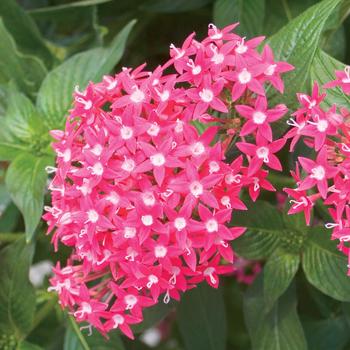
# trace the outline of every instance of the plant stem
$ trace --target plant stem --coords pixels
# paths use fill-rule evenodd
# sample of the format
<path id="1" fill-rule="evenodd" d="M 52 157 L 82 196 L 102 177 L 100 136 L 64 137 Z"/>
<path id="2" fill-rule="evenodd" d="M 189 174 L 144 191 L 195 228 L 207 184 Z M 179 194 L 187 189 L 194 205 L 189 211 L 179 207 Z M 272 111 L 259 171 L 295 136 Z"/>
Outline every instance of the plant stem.
<path id="1" fill-rule="evenodd" d="M 282 0 L 282 4 L 287 17 L 288 21 L 291 21 L 293 17 L 287 1 L 288 0 Z"/>
<path id="2" fill-rule="evenodd" d="M 73 317 L 69 316 L 69 320 L 72 327 L 82 346 L 84 350 L 90 350 L 90 348 L 80 330 L 78 326 Z"/>

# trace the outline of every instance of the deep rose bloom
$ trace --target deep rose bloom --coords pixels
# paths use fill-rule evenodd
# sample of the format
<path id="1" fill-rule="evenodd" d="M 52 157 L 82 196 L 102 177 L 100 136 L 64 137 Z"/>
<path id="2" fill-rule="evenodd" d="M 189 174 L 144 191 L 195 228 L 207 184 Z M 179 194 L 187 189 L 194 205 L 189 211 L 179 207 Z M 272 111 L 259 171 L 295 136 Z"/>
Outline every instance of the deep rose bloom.
<path id="1" fill-rule="evenodd" d="M 243 210 L 247 208 L 240 198 L 241 190 L 246 186 L 254 201 L 262 189 L 275 190 L 266 179 L 268 172 L 263 166 L 281 171 L 281 165 L 274 154 L 282 147 L 285 139 L 273 141 L 270 125 L 286 113 L 285 105 L 269 106 L 265 96 L 265 85 L 270 82 L 280 90 L 284 88 L 279 75 L 293 68 L 282 62 L 275 62 L 271 50 L 267 47 L 261 56 L 256 49 L 263 37 L 247 41 L 232 32 L 234 24 L 221 30 L 210 24 L 207 38 L 198 43 L 192 33 L 180 47 L 170 46 L 170 60 L 152 72 L 144 71 L 144 64 L 134 70 L 126 68 L 114 76 L 105 76 L 99 84 L 90 83 L 84 91 L 75 90 L 73 107 L 67 120 L 65 131 L 52 131 L 57 159 L 55 174 L 50 185 L 52 203 L 44 217 L 53 233 L 53 243 L 57 250 L 59 241 L 73 250 L 65 268 L 56 266 L 51 289 L 57 291 L 62 307 L 68 308 L 79 322 L 86 322 L 104 334 L 118 327 L 127 337 L 134 338 L 130 325 L 141 322 L 143 309 L 157 303 L 161 297 L 166 304 L 171 298 L 179 300 L 181 293 L 204 281 L 216 288 L 219 283 L 219 275 L 233 272 L 235 257 L 230 242 L 245 232 L 244 227 L 229 227 L 233 210 Z M 233 159 L 226 157 L 231 137 L 221 131 L 231 129 L 229 115 L 236 112 L 231 100 L 239 100 L 243 129 L 237 124 L 236 131 L 256 137 L 256 145 L 242 142 L 239 147 L 246 154 Z M 205 125 L 206 130 L 200 135 L 192 122 L 217 121 L 217 126 Z"/>

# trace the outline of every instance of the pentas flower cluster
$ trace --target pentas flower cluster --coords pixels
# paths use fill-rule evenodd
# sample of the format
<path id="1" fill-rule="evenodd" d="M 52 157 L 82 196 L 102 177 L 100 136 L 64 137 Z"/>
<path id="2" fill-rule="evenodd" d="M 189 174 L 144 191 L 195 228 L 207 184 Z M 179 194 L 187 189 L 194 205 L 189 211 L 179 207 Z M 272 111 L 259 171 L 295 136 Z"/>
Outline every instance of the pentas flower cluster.
<path id="1" fill-rule="evenodd" d="M 333 229 L 332 234 L 333 239 L 339 240 L 338 249 L 350 258 L 350 250 L 347 243 L 350 239 L 350 138 L 349 110 L 344 106 L 334 104 L 329 108 L 325 102 L 327 93 L 321 93 L 318 84 L 314 83 L 311 96 L 301 93 L 297 95 L 301 107 L 294 113 L 294 117 L 287 122 L 292 127 L 286 135 L 286 139 L 291 139 L 290 151 L 293 151 L 298 140 L 302 138 L 307 146 L 314 150 L 312 157 L 298 157 L 296 169 L 292 174 L 297 184 L 297 188 L 285 190 L 292 199 L 290 201 L 292 205 L 289 212 L 291 214 L 303 212 L 309 225 L 312 208 L 316 201 L 320 200 L 329 208 L 329 212 L 334 222 L 324 225 L 328 228 Z M 340 88 L 346 95 L 350 95 L 350 67 L 346 67 L 344 71 L 336 71 L 337 79 L 326 84 L 324 88 Z M 348 272 L 350 276 L 350 263 Z"/>
<path id="2" fill-rule="evenodd" d="M 247 41 L 232 32 L 236 24 L 220 30 L 213 25 L 209 25 L 208 37 L 198 43 L 191 34 L 180 47 L 170 46 L 170 60 L 152 72 L 145 71 L 143 65 L 133 70 L 125 68 L 114 76 L 105 76 L 102 82 L 96 84 L 90 83 L 84 92 L 75 89 L 74 106 L 67 121 L 65 131 L 51 131 L 52 136 L 57 140 L 53 146 L 57 154 L 57 168 L 49 168 L 55 175 L 49 187 L 52 194 L 52 205 L 44 216 L 51 232 L 54 228 L 53 242 L 57 250 L 59 242 L 74 249 L 65 267 L 55 266 L 51 289 L 58 292 L 61 306 L 69 309 L 78 322 L 86 322 L 104 334 L 117 328 L 129 337 L 133 337 L 130 325 L 141 322 L 143 309 L 156 304 L 161 297 L 166 304 L 171 298 L 179 300 L 181 293 L 204 281 L 216 288 L 219 283 L 219 275 L 233 272 L 234 253 L 229 243 L 244 232 L 244 227 L 227 227 L 233 211 L 247 209 L 239 197 L 243 187 L 248 187 L 251 199 L 256 200 L 261 188 L 275 190 L 266 179 L 268 172 L 263 166 L 280 170 L 280 163 L 274 154 L 282 147 L 284 140 L 273 140 L 270 124 L 283 116 L 287 110 L 285 106 L 268 107 L 264 87 L 264 83 L 270 83 L 279 91 L 283 91 L 281 74 L 293 68 L 285 62 L 275 62 L 270 48 L 266 45 L 261 55 L 255 50 L 264 38 L 258 37 Z M 240 156 L 229 162 L 224 157 L 234 133 L 243 140 L 237 146 L 247 157 Z M 201 136 L 191 122 L 196 120 L 212 123 Z M 247 134 L 255 143 L 243 142 Z"/>

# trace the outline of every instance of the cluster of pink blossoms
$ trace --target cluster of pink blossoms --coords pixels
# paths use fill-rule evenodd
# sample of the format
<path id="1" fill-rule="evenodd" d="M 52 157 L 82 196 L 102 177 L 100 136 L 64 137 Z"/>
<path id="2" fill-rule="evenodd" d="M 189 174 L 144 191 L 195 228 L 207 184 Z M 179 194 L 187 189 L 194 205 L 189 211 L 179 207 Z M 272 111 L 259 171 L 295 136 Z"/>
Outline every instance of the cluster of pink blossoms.
<path id="1" fill-rule="evenodd" d="M 244 227 L 227 227 L 233 211 L 247 209 L 239 197 L 243 187 L 248 188 L 252 200 L 256 200 L 261 188 L 275 190 L 266 179 L 268 172 L 263 165 L 280 171 L 281 165 L 274 154 L 283 146 L 284 140 L 273 140 L 270 124 L 283 116 L 288 111 L 284 105 L 268 108 L 264 83 L 271 83 L 278 91 L 283 92 L 281 74 L 293 68 L 287 63 L 275 62 L 270 48 L 265 46 L 261 55 L 255 50 L 264 37 L 247 40 L 233 33 L 236 23 L 221 30 L 209 24 L 208 37 L 199 43 L 191 33 L 180 48 L 170 45 L 170 60 L 152 72 L 145 71 L 143 65 L 133 70 L 125 68 L 114 76 L 105 76 L 101 83 L 91 84 L 81 93 L 77 88 L 74 97 L 74 105 L 64 131 L 51 131 L 52 136 L 57 140 L 53 145 L 57 155 L 57 168 L 48 169 L 56 173 L 49 187 L 52 194 L 52 205 L 44 216 L 51 232 L 54 228 L 53 240 L 56 250 L 59 242 L 74 249 L 65 267 L 56 266 L 50 289 L 58 292 L 61 305 L 69 309 L 78 322 L 86 322 L 104 334 L 118 327 L 127 337 L 133 338 L 130 324 L 142 322 L 142 310 L 157 303 L 160 296 L 166 304 L 171 298 L 178 299 L 181 293 L 204 281 L 216 288 L 219 283 L 219 275 L 234 272 L 234 254 L 229 243 L 244 232 Z M 230 162 L 225 161 L 225 154 L 234 134 L 241 138 L 238 148 L 245 153 Z M 212 123 L 201 136 L 192 124 L 194 120 Z M 257 142 L 251 144 L 244 141 L 246 134 Z"/>
<path id="2" fill-rule="evenodd" d="M 290 202 L 292 203 L 289 213 L 304 212 L 307 223 L 309 224 L 312 209 L 316 201 L 321 200 L 329 209 L 329 213 L 335 222 L 324 225 L 328 228 L 333 229 L 332 238 L 339 241 L 338 249 L 348 256 L 350 261 L 350 248 L 346 242 L 350 241 L 350 118 L 350 111 L 344 106 L 338 106 L 334 104 L 328 108 L 324 102 L 327 93 L 320 93 L 318 84 L 314 83 L 311 96 L 301 93 L 297 95 L 301 107 L 294 113 L 294 118 L 289 119 L 288 124 L 292 126 L 291 130 L 286 134 L 286 138 L 292 139 L 290 148 L 292 152 L 298 140 L 302 137 L 306 145 L 315 151 L 311 157 L 299 157 L 296 167 L 296 172 L 291 172 L 297 184 L 297 188 L 284 190 L 293 198 Z M 336 71 L 336 80 L 326 83 L 324 88 L 340 88 L 345 95 L 350 95 L 350 67 L 346 67 L 344 71 Z M 300 172 L 300 165 L 303 171 L 303 176 Z M 348 272 L 350 276 L 350 263 Z"/>

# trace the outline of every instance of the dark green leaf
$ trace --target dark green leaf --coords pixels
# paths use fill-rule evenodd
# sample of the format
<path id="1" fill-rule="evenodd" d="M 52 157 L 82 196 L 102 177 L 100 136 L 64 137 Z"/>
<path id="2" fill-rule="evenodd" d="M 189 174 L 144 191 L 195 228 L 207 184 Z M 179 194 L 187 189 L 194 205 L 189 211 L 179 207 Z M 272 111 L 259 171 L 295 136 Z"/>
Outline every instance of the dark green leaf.
<path id="1" fill-rule="evenodd" d="M 331 318 L 322 320 L 308 321 L 303 322 L 303 326 L 304 328 L 309 350 L 343 350 L 350 338 L 350 334 L 344 317 L 336 317 L 338 318 L 331 317 Z"/>
<path id="2" fill-rule="evenodd" d="M 135 333 L 140 333 L 150 328 L 155 326 L 169 314 L 174 307 L 174 304 L 171 302 L 167 304 L 161 302 L 156 305 L 149 308 L 147 308 L 143 311 L 143 315 L 144 319 L 141 323 L 134 326 L 132 328 Z"/>
<path id="3" fill-rule="evenodd" d="M 311 67 L 311 78 L 312 82 L 317 81 L 321 87 L 328 82 L 335 79 L 335 71 L 344 69 L 345 65 L 330 56 L 322 50 L 318 49 L 315 56 L 313 63 Z M 348 106 L 350 102 L 350 98 L 345 94 L 340 87 L 336 87 L 331 89 L 327 89 L 327 95 L 325 99 L 325 103 L 329 106 L 336 104 L 340 106 Z"/>
<path id="4" fill-rule="evenodd" d="M 296 92 L 303 91 L 306 87 L 307 83 L 310 78 L 310 69 L 318 46 L 325 23 L 336 7 L 340 2 L 340 0 L 323 0 L 308 9 L 296 18 L 291 21 L 284 27 L 270 38 L 268 41 L 274 51 L 276 59 L 286 61 L 295 66 L 295 70 L 285 75 L 285 94 L 281 95 L 274 91 L 269 91 L 270 102 L 273 104 L 284 102 L 290 107 L 296 104 L 296 100 L 295 96 Z"/>
<path id="5" fill-rule="evenodd" d="M 197 9 L 202 7 L 208 4 L 211 0 L 190 0 L 192 1 L 184 0 L 148 0 L 146 3 L 140 6 L 140 9 L 150 12 L 161 13 L 173 13 L 189 11 Z"/>
<path id="6" fill-rule="evenodd" d="M 38 56 L 50 65 L 52 62 L 52 56 L 43 39 L 35 23 L 31 18 L 18 4 L 16 0 L 0 0 L 0 14 L 8 31 L 10 32 L 21 51 Z"/>
<path id="7" fill-rule="evenodd" d="M 43 62 L 38 57 L 21 53 L 17 48 L 15 41 L 4 25 L 3 19 L 0 17 L 0 76 L 4 77 L 5 81 L 13 80 L 23 92 L 32 93 L 37 90 L 37 89 L 47 72 Z"/>
<path id="8" fill-rule="evenodd" d="M 75 55 L 63 63 L 48 74 L 40 88 L 37 101 L 38 108 L 46 118 L 45 121 L 50 128 L 62 128 L 65 116 L 72 102 L 72 95 L 74 87 L 78 85 L 80 89 L 84 89 L 89 81 L 99 81 L 103 75 L 109 73 L 119 61 L 124 51 L 127 39 L 131 30 L 136 21 L 131 21 L 115 38 L 109 48 L 99 48 L 80 53 Z"/>
<path id="9" fill-rule="evenodd" d="M 234 212 L 232 219 L 232 224 L 235 226 L 242 226 L 247 228 L 247 231 L 240 237 L 232 242 L 233 249 L 238 254 L 249 259 L 261 259 L 267 257 L 275 250 L 279 243 L 279 238 L 285 228 L 282 215 L 277 211 L 275 207 L 268 203 L 263 201 L 259 201 L 250 205 L 247 211 Z"/>
<path id="10" fill-rule="evenodd" d="M 42 214 L 44 190 L 47 178 L 47 175 L 45 171 L 45 166 L 51 164 L 51 160 L 46 157 L 39 158 L 27 153 L 23 153 L 18 155 L 10 165 L 7 171 L 5 182 L 8 190 L 13 200 L 24 216 L 26 231 L 26 237 L 28 241 L 32 238 L 35 230 L 40 220 Z"/>
<path id="11" fill-rule="evenodd" d="M 309 282 L 324 293 L 340 301 L 350 301 L 350 279 L 347 275 L 347 258 L 337 250 L 335 241 L 331 241 L 329 231 L 321 227 L 316 227 L 311 229 L 310 233 L 310 237 L 306 244 L 302 261 L 302 265 L 306 276 Z"/>
<path id="12" fill-rule="evenodd" d="M 300 261 L 299 255 L 289 254 L 285 253 L 281 251 L 278 251 L 271 255 L 264 267 L 264 296 L 267 309 L 270 310 L 277 300 L 286 290 L 289 286 L 293 279 L 298 269 Z"/>
<path id="13" fill-rule="evenodd" d="M 306 342 L 301 325 L 296 310 L 295 285 L 291 285 L 285 293 L 278 300 L 270 312 L 265 313 L 266 307 L 264 303 L 263 282 L 263 276 L 259 276 L 255 281 L 246 294 L 244 302 L 245 316 L 248 329 L 251 337 L 253 350 L 307 350 Z"/>
<path id="14" fill-rule="evenodd" d="M 237 28 L 237 32 L 243 36 L 247 36 L 248 38 L 262 34 L 265 11 L 265 0 L 215 0 L 213 16 L 215 24 L 221 27 L 237 22 L 240 22 L 240 26 Z"/>
<path id="15" fill-rule="evenodd" d="M 43 350 L 40 346 L 30 343 L 26 341 L 21 341 L 16 350 Z"/>
<path id="16" fill-rule="evenodd" d="M 0 327 L 2 334 L 11 334 L 15 335 L 17 339 L 23 339 L 26 334 L 30 330 L 33 319 L 35 308 L 35 296 L 34 289 L 30 283 L 28 278 L 30 265 L 32 260 L 34 249 L 33 244 L 27 245 L 24 239 L 19 239 L 14 243 L 6 247 L 0 251 L 0 316 Z"/>
<path id="17" fill-rule="evenodd" d="M 82 1 L 78 1 L 70 3 L 62 4 L 54 6 L 50 6 L 36 9 L 28 11 L 31 17 L 38 19 L 46 19 L 51 18 L 56 19 L 57 17 L 69 15 L 73 11 L 81 11 L 82 8 L 88 7 L 105 3 L 112 0 L 84 0 Z"/>
<path id="18" fill-rule="evenodd" d="M 220 290 L 216 290 L 205 284 L 203 284 L 188 292 L 183 296 L 178 309 L 178 325 L 185 344 L 186 349 L 190 350 L 194 349 L 209 350 L 224 350 L 226 347 L 226 320 L 224 303 L 222 295 Z"/>
<path id="19" fill-rule="evenodd" d="M 24 95 L 13 87 L 9 89 L 8 98 L 8 107 L 6 111 L 5 134 L 3 130 L 0 131 L 0 134 L 3 133 L 5 139 L 12 139 L 14 138 L 22 140 L 29 140 L 33 134 L 35 134 L 38 129 L 41 126 L 42 122 L 39 117 L 35 107 L 30 100 Z"/>

